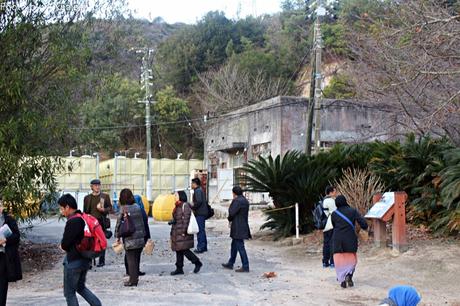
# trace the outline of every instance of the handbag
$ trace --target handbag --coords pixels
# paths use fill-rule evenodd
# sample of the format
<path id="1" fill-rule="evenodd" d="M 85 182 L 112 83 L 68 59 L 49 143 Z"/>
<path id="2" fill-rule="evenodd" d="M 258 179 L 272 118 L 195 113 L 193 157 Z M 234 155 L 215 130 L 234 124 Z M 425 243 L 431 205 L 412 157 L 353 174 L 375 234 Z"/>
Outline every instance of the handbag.
<path id="1" fill-rule="evenodd" d="M 113 235 L 113 232 L 111 230 L 107 230 L 104 232 L 105 234 L 106 239 L 110 239 Z"/>
<path id="2" fill-rule="evenodd" d="M 112 248 L 116 254 L 121 254 L 123 251 L 123 244 L 121 243 L 115 242 L 112 244 Z"/>
<path id="3" fill-rule="evenodd" d="M 136 229 L 131 217 L 128 212 L 127 213 L 125 207 L 123 210 L 123 214 L 122 218 L 120 222 L 119 234 L 121 238 L 126 238 L 131 236 L 135 233 Z"/>
<path id="4" fill-rule="evenodd" d="M 192 235 L 196 234 L 200 231 L 199 230 L 198 224 L 194 215 L 192 211 L 191 213 L 189 223 L 187 229 L 187 234 Z"/>
<path id="5" fill-rule="evenodd" d="M 147 255 L 152 255 L 153 253 L 154 247 L 155 245 L 153 240 L 149 239 L 148 239 L 144 247 L 144 253 Z"/>
<path id="6" fill-rule="evenodd" d="M 206 220 L 214 216 L 215 213 L 213 208 L 210 206 L 208 202 L 206 202 L 208 213 L 207 217 L 206 215 Z"/>

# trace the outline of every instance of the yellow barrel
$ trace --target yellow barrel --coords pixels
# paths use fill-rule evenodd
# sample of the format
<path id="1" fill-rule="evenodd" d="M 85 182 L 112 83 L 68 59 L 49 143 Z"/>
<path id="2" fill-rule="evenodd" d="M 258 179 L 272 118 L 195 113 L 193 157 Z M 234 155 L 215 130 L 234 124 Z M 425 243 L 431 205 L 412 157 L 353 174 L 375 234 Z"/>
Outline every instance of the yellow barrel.
<path id="1" fill-rule="evenodd" d="M 148 216 L 149 216 L 150 210 L 150 206 L 148 200 L 146 196 L 142 195 L 141 197 L 143 205 L 144 205 L 144 209 L 147 215 Z"/>
<path id="2" fill-rule="evenodd" d="M 162 221 L 170 221 L 172 218 L 172 212 L 174 208 L 175 204 L 175 196 L 171 194 L 162 194 L 164 195 L 159 195 L 155 200 L 153 206 L 153 212 L 152 214 L 155 220 Z"/>

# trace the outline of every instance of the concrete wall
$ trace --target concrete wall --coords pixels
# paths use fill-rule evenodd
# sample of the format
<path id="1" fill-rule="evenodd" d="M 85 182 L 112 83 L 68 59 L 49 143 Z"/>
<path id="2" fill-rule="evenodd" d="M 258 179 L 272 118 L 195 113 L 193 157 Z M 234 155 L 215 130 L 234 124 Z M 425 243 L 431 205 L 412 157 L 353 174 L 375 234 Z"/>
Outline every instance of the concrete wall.
<path id="1" fill-rule="evenodd" d="M 289 150 L 295 150 L 304 151 L 306 142 L 306 127 L 308 103 L 308 99 L 297 97 L 276 97 L 221 116 L 217 118 L 208 120 L 204 142 L 205 159 L 204 164 L 210 174 L 213 162 L 220 168 L 233 168 L 232 160 L 238 155 L 243 156 L 245 161 L 261 156 L 283 154 Z M 369 107 L 364 104 L 351 101 L 331 100 L 325 99 L 320 112 L 321 124 L 321 140 L 322 146 L 331 146 L 337 143 L 355 143 L 379 140 L 393 139 L 404 133 L 403 129 L 393 124 L 394 118 L 383 105 L 378 109 Z M 209 182 L 209 199 L 217 198 L 217 180 L 212 178 Z M 314 134 L 314 129 L 312 133 L 312 141 Z M 263 200 L 268 200 L 265 195 Z"/>

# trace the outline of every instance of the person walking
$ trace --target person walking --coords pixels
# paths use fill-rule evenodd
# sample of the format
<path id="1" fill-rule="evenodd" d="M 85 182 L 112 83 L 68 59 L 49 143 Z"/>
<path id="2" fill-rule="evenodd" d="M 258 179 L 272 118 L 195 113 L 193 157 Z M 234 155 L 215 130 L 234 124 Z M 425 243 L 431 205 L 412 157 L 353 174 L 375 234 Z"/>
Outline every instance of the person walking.
<path id="1" fill-rule="evenodd" d="M 333 231 L 332 241 L 334 261 L 337 279 L 340 283 L 342 288 L 350 287 L 354 286 L 353 277 L 357 263 L 357 259 L 358 239 L 355 230 L 355 223 L 358 222 L 358 223 L 364 231 L 369 227 L 366 221 L 357 210 L 349 206 L 346 199 L 342 194 L 336 197 L 335 202 L 337 209 L 333 212 L 331 217 L 334 230 Z"/>
<path id="2" fill-rule="evenodd" d="M 207 206 L 206 198 L 204 193 L 201 187 L 201 182 L 199 178 L 193 178 L 191 185 L 194 191 L 193 196 L 193 204 L 192 208 L 198 224 L 199 230 L 197 237 L 197 246 L 194 252 L 197 253 L 202 253 L 207 251 L 207 240 L 205 227 L 205 223 L 209 213 Z"/>
<path id="3" fill-rule="evenodd" d="M 336 209 L 335 199 L 337 194 L 336 188 L 333 186 L 327 186 L 325 192 L 326 195 L 323 201 L 323 206 L 324 212 L 328 218 L 325 227 L 323 231 L 323 257 L 322 261 L 323 263 L 323 267 L 334 267 L 334 262 L 332 254 L 332 248 L 331 243 L 333 232 L 333 227 L 331 217 L 332 214 Z"/>
<path id="4" fill-rule="evenodd" d="M 94 179 L 90 181 L 90 186 L 92 193 L 84 197 L 84 204 L 83 213 L 89 214 L 93 216 L 98 220 L 102 227 L 105 233 L 107 234 L 107 230 L 110 230 L 110 220 L 108 217 L 109 212 L 112 210 L 112 206 L 110 198 L 108 194 L 101 192 L 101 183 L 99 179 Z M 105 249 L 99 257 L 99 261 L 96 267 L 103 267 L 105 264 Z"/>
<path id="5" fill-rule="evenodd" d="M 194 236 L 187 233 L 188 227 L 192 213 L 190 205 L 187 201 L 187 194 L 183 191 L 177 191 L 175 194 L 175 207 L 172 214 L 173 218 L 168 224 L 172 225 L 170 234 L 171 242 L 171 249 L 176 252 L 176 270 L 170 273 L 174 275 L 184 274 L 183 268 L 184 264 L 184 256 L 192 263 L 195 265 L 193 272 L 198 273 L 203 265 L 197 256 L 190 250 L 194 245 Z"/>
<path id="6" fill-rule="evenodd" d="M 77 250 L 77 245 L 80 243 L 84 236 L 85 221 L 78 215 L 83 214 L 78 209 L 77 203 L 74 197 L 69 194 L 65 194 L 58 199 L 58 203 L 60 208 L 60 212 L 67 220 L 61 242 L 61 249 L 65 251 L 66 255 L 64 261 L 64 294 L 68 306 L 77 306 L 79 305 L 76 293 L 78 293 L 92 306 L 102 306 L 101 302 L 94 293 L 89 290 L 85 285 L 87 272 L 90 266 L 91 260 L 83 257 Z"/>
<path id="7" fill-rule="evenodd" d="M 126 188 L 120 191 L 119 199 L 121 206 L 121 210 L 116 222 L 115 235 L 119 244 L 122 238 L 124 247 L 126 252 L 125 256 L 127 261 L 129 280 L 123 284 L 126 286 L 137 286 L 139 277 L 140 260 L 142 251 L 145 244 L 145 233 L 144 222 L 141 211 L 139 206 L 135 204 L 135 200 L 132 191 Z M 121 227 L 122 223 L 127 226 Z"/>
<path id="8" fill-rule="evenodd" d="M 22 279 L 22 271 L 20 258 L 18 250 L 20 239 L 20 233 L 15 219 L 7 213 L 4 206 L 2 197 L 0 195 L 0 229 L 3 225 L 4 228 L 8 227 L 11 232 L 7 237 L 1 232 L 0 237 L 0 306 L 5 306 L 7 300 L 8 282 L 15 282 Z"/>
<path id="9" fill-rule="evenodd" d="M 238 185 L 232 188 L 233 198 L 228 211 L 228 220 L 230 223 L 230 236 L 232 239 L 230 257 L 227 263 L 222 264 L 223 268 L 232 269 L 235 263 L 238 252 L 239 253 L 242 261 L 242 267 L 234 271 L 239 272 L 249 272 L 249 260 L 245 249 L 244 240 L 252 238 L 248 222 L 249 206 L 249 202 L 243 195 L 243 191 Z"/>

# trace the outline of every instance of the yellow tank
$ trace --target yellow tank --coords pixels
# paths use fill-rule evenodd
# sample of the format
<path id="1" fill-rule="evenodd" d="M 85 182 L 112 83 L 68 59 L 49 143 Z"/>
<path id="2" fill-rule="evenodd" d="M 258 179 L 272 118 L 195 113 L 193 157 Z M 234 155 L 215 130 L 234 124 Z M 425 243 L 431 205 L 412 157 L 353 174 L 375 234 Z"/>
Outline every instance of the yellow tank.
<path id="1" fill-rule="evenodd" d="M 153 207 L 153 212 L 152 214 L 154 219 L 160 221 L 170 221 L 172 218 L 172 212 L 174 208 L 175 204 L 175 196 L 171 194 L 162 194 L 157 197 L 154 202 Z"/>
<path id="2" fill-rule="evenodd" d="M 142 195 L 141 197 L 144 207 L 145 213 L 146 211 L 147 216 L 149 216 L 150 210 L 150 206 L 148 200 L 146 196 Z"/>

